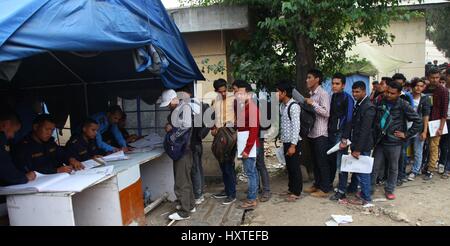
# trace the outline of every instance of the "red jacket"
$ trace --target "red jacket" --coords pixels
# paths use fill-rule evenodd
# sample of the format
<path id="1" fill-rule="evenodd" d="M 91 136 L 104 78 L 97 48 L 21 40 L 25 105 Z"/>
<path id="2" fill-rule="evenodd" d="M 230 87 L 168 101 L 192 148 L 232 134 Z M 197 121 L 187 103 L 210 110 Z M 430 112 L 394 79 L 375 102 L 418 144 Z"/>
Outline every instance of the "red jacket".
<path id="1" fill-rule="evenodd" d="M 237 127 L 238 132 L 249 131 L 249 137 L 247 141 L 246 147 L 244 149 L 245 153 L 249 154 L 255 143 L 258 148 L 260 146 L 259 139 L 259 111 L 257 106 L 252 100 L 248 100 L 248 102 L 245 106 L 245 110 L 241 110 L 240 113 L 237 109 L 235 112 L 240 114 L 236 121 Z"/>

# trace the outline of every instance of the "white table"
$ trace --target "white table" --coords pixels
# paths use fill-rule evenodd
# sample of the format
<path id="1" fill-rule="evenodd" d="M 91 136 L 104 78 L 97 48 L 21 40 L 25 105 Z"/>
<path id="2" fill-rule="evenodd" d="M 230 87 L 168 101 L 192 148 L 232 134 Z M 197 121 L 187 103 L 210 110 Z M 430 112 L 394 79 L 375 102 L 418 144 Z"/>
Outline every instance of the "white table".
<path id="1" fill-rule="evenodd" d="M 80 225 L 145 225 L 143 190 L 147 186 L 151 191 L 153 200 L 165 193 L 169 193 L 169 200 L 175 200 L 174 192 L 173 161 L 164 153 L 163 149 L 156 149 L 150 152 L 138 153 L 128 155 L 131 159 L 108 163 L 108 165 L 114 165 L 114 171 L 113 175 L 106 177 L 81 192 L 39 193 L 7 196 L 7 208 L 11 225 L 65 225 L 69 226 Z"/>

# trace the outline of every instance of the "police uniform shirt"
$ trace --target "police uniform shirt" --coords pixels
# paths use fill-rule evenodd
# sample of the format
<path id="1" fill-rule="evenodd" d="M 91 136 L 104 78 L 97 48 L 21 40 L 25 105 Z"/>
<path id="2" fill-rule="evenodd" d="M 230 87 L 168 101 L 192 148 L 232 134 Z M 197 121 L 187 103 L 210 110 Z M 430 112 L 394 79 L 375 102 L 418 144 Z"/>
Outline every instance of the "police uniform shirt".
<path id="1" fill-rule="evenodd" d="M 66 146 L 66 150 L 68 154 L 69 155 L 82 162 L 91 159 L 96 155 L 101 155 L 103 154 L 101 150 L 99 149 L 95 140 L 96 139 L 87 141 L 85 139 L 82 135 L 75 135 L 71 137 Z"/>
<path id="2" fill-rule="evenodd" d="M 13 154 L 14 160 L 18 168 L 25 171 L 36 171 L 43 174 L 52 174 L 57 173 L 57 168 L 63 166 L 63 163 L 68 163 L 68 156 L 63 148 L 59 146 L 55 143 L 54 139 L 52 138 L 47 142 L 40 142 L 35 140 L 31 134 L 22 140 L 19 144 L 14 147 Z"/>
<path id="3" fill-rule="evenodd" d="M 6 186 L 10 185 L 23 184 L 29 182 L 24 172 L 20 172 L 14 164 L 11 157 L 10 152 L 10 147 L 8 144 L 7 138 L 3 132 L 0 132 L 0 186 Z"/>

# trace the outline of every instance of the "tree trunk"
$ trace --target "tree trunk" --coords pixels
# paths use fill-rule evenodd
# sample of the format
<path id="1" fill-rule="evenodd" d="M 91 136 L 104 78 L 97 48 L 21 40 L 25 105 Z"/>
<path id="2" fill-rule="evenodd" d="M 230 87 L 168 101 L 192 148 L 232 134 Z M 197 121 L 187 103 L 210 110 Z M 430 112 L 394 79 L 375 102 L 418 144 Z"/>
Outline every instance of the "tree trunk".
<path id="1" fill-rule="evenodd" d="M 308 38 L 303 35 L 298 35 L 296 38 L 296 80 L 297 88 L 302 95 L 309 98 L 309 91 L 306 85 L 306 79 L 308 70 L 315 68 L 315 56 L 314 47 L 312 43 Z M 311 149 L 310 142 L 304 139 L 302 142 L 302 153 L 300 159 L 300 163 L 306 167 L 311 182 L 313 179 L 313 165 L 311 153 Z"/>
<path id="2" fill-rule="evenodd" d="M 296 38 L 296 80 L 297 88 L 303 96 L 308 96 L 308 90 L 306 86 L 306 79 L 308 70 L 315 68 L 315 57 L 314 46 L 310 40 L 306 36 L 302 35 L 298 35 Z"/>

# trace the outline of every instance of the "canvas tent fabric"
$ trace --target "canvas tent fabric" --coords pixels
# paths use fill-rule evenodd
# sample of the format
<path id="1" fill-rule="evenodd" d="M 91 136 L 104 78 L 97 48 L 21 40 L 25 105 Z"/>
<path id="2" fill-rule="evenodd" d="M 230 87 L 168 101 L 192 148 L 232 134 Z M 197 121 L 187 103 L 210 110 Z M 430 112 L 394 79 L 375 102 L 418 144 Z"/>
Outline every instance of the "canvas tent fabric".
<path id="1" fill-rule="evenodd" d="M 350 56 L 355 55 L 362 59 L 364 59 L 370 63 L 370 65 L 376 69 L 378 73 L 383 73 L 385 74 L 390 73 L 398 69 L 407 64 L 412 62 L 402 60 L 400 59 L 384 53 L 376 49 L 368 44 L 364 42 L 360 42 L 350 51 L 346 54 Z M 373 69 L 367 68 L 365 68 L 371 70 Z"/>
<path id="2" fill-rule="evenodd" d="M 45 0 L 0 0 L 0 53 L 0 62 L 15 61 L 38 54 L 48 52 L 101 52 L 123 50 L 136 50 L 136 60 L 141 63 L 136 65 L 136 70 L 141 71 L 145 68 L 153 68 L 155 50 L 161 52 L 161 56 L 169 62 L 160 66 L 160 76 L 165 88 L 179 88 L 196 80 L 204 80 L 177 27 L 169 16 L 160 0 L 75 0 L 67 1 Z"/>

